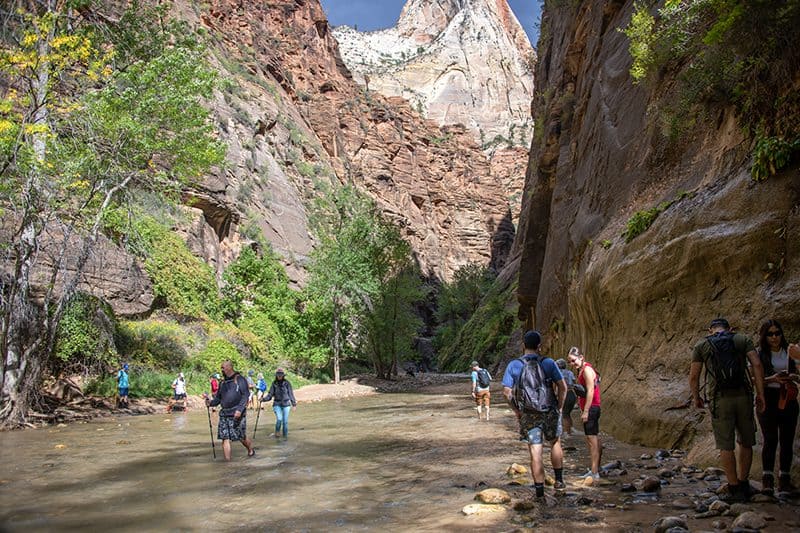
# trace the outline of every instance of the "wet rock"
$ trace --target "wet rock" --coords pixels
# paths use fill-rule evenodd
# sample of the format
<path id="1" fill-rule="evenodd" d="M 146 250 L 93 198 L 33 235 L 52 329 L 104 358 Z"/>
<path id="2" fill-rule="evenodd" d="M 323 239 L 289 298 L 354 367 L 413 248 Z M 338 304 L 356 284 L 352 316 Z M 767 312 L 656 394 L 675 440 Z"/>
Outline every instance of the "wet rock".
<path id="1" fill-rule="evenodd" d="M 696 519 L 701 519 L 710 518 L 714 517 L 719 516 L 719 513 L 712 511 L 708 510 L 710 511 L 701 512 L 694 515 L 695 520 Z"/>
<path id="2" fill-rule="evenodd" d="M 509 493 L 501 489 L 491 488 L 482 491 L 475 496 L 475 499 L 487 504 L 502 504 L 509 503 L 511 500 Z"/>
<path id="3" fill-rule="evenodd" d="M 751 507 L 743 503 L 735 503 L 730 506 L 728 511 L 731 516 L 738 516 L 744 513 L 748 512 L 752 512 L 755 510 Z"/>
<path id="4" fill-rule="evenodd" d="M 653 525 L 655 529 L 655 533 L 665 533 L 673 528 L 683 528 L 684 530 L 688 530 L 688 525 L 685 519 L 681 517 L 671 516 L 663 517 L 657 520 Z"/>
<path id="5" fill-rule="evenodd" d="M 582 506 L 587 506 L 592 504 L 593 500 L 591 498 L 584 496 L 580 496 L 575 502 L 577 505 Z"/>
<path id="6" fill-rule="evenodd" d="M 658 478 L 650 476 L 642 480 L 641 485 L 641 489 L 643 492 L 652 493 L 659 491 L 661 487 L 661 482 Z"/>
<path id="7" fill-rule="evenodd" d="M 772 503 L 776 501 L 776 497 L 766 494 L 755 494 L 750 498 L 750 502 L 755 503 Z"/>
<path id="8" fill-rule="evenodd" d="M 731 527 L 735 530 L 741 528 L 751 530 L 761 530 L 767 526 L 767 522 L 761 514 L 750 511 L 746 511 L 739 515 L 734 521 Z"/>
<path id="9" fill-rule="evenodd" d="M 689 533 L 689 530 L 685 528 L 681 527 L 672 527 L 667 530 L 666 533 Z"/>
<path id="10" fill-rule="evenodd" d="M 537 508 L 537 504 L 535 500 L 522 500 L 517 502 L 513 504 L 513 509 L 518 512 L 524 512 L 532 510 Z"/>
<path id="11" fill-rule="evenodd" d="M 555 483 L 555 478 L 548 475 L 546 475 L 545 478 L 545 485 L 548 486 L 553 486 Z"/>
<path id="12" fill-rule="evenodd" d="M 724 471 L 720 468 L 716 467 L 708 467 L 702 472 L 706 475 L 709 475 L 720 476 L 724 475 Z"/>
<path id="13" fill-rule="evenodd" d="M 670 452 L 666 450 L 660 449 L 662 450 L 658 450 L 655 454 L 656 459 L 665 459 L 670 457 Z"/>
<path id="14" fill-rule="evenodd" d="M 711 523 L 711 527 L 715 529 L 716 530 L 726 530 L 728 526 L 727 527 L 727 523 L 723 520 L 716 520 Z"/>
<path id="15" fill-rule="evenodd" d="M 461 512 L 465 515 L 483 515 L 501 512 L 505 511 L 504 507 L 495 505 L 479 504 L 469 504 L 462 508 Z"/>
<path id="16" fill-rule="evenodd" d="M 699 503 L 694 507 L 695 512 L 700 513 L 704 513 L 708 511 L 709 511 L 709 506 L 704 503 Z"/>
<path id="17" fill-rule="evenodd" d="M 611 478 L 624 476 L 628 474 L 627 470 L 621 469 L 613 469 L 605 472 L 606 477 L 607 477 Z"/>
<path id="18" fill-rule="evenodd" d="M 664 468 L 658 471 L 658 476 L 661 478 L 671 478 L 674 476 L 674 472 L 670 469 Z"/>
<path id="19" fill-rule="evenodd" d="M 528 470 L 525 466 L 516 463 L 512 463 L 507 470 L 507 474 L 511 476 L 518 475 L 527 474 Z"/>
<path id="20" fill-rule="evenodd" d="M 673 509 L 683 510 L 692 509 L 695 507 L 694 502 L 687 498 L 679 498 L 672 501 L 670 505 Z"/>
<path id="21" fill-rule="evenodd" d="M 709 510 L 718 513 L 716 514 L 721 514 L 729 510 L 730 506 L 729 504 L 721 500 L 716 500 L 709 505 Z"/>
<path id="22" fill-rule="evenodd" d="M 621 462 L 617 460 L 606 464 L 601 467 L 601 471 L 602 470 L 606 471 L 615 469 L 619 469 L 623 468 Z"/>
<path id="23" fill-rule="evenodd" d="M 687 456 L 686 455 L 686 451 L 679 449 L 674 449 L 670 451 L 670 453 L 671 457 L 680 458 Z"/>
<path id="24" fill-rule="evenodd" d="M 650 454 L 645 453 L 640 456 L 640 460 L 650 460 L 654 457 Z"/>

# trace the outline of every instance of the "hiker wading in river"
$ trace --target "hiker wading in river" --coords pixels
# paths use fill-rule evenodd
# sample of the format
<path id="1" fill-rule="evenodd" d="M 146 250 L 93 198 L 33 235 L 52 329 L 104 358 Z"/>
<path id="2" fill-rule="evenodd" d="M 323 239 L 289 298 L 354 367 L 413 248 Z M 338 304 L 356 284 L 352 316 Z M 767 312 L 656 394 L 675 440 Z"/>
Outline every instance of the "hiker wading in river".
<path id="1" fill-rule="evenodd" d="M 543 445 L 546 440 L 551 444 L 551 462 L 554 469 L 556 489 L 563 489 L 563 453 L 560 440 L 562 429 L 561 418 L 567 387 L 562 375 L 554 361 L 539 354 L 541 335 L 535 331 L 528 331 L 524 336 L 524 351 L 523 356 L 508 363 L 502 381 L 504 395 L 519 419 L 521 433 L 528 444 L 531 462 L 531 470 L 537 498 L 544 498 L 545 473 L 543 461 Z"/>
<path id="2" fill-rule="evenodd" d="M 207 406 L 221 405 L 218 428 L 218 439 L 222 440 L 223 451 L 226 462 L 231 460 L 231 441 L 241 441 L 243 445 L 248 451 L 248 456 L 256 455 L 250 440 L 246 435 L 246 408 L 249 397 L 249 392 L 247 380 L 237 372 L 234 371 L 231 361 L 224 361 L 221 366 L 224 378 L 220 384 L 216 395 L 211 399 L 204 395 L 205 401 Z"/>

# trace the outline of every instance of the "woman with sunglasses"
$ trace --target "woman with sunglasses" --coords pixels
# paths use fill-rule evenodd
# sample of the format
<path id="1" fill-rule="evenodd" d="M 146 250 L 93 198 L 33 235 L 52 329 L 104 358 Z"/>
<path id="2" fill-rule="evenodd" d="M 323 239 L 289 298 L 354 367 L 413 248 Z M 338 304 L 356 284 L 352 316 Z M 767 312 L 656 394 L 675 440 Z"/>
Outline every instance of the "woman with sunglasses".
<path id="1" fill-rule="evenodd" d="M 791 351 L 779 321 L 770 319 L 761 324 L 759 335 L 759 356 L 764 368 L 766 409 L 758 416 L 763 438 L 762 458 L 763 476 L 763 491 L 771 495 L 774 491 L 774 470 L 777 450 L 780 445 L 778 490 L 782 492 L 792 492 L 794 488 L 791 483 L 790 472 L 793 455 L 793 442 L 800 410 L 797 399 L 797 364 L 794 360 L 796 349 L 793 344 Z"/>

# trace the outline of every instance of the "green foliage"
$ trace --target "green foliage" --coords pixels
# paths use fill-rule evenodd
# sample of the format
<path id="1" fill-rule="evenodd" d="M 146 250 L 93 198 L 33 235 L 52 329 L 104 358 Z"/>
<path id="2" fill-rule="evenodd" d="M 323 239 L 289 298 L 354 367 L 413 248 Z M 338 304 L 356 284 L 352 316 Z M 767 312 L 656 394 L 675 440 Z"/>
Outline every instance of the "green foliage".
<path id="1" fill-rule="evenodd" d="M 212 374 L 216 372 L 220 372 L 220 365 L 226 360 L 230 360 L 233 364 L 235 369 L 244 369 L 249 367 L 248 363 L 242 356 L 234 344 L 223 338 L 217 338 L 209 341 L 205 347 L 192 358 L 192 363 L 194 367 L 208 374 Z"/>
<path id="2" fill-rule="evenodd" d="M 189 331 L 175 322 L 156 319 L 150 319 L 139 321 L 122 321 L 118 327 L 116 341 L 122 360 L 133 362 L 142 367 L 164 371 L 170 369 L 182 368 L 191 351 L 197 350 L 202 341 L 199 333 Z"/>
<path id="3" fill-rule="evenodd" d="M 145 268 L 154 284 L 154 293 L 166 302 L 167 307 L 176 314 L 193 317 L 205 317 L 218 318 L 221 314 L 221 304 L 214 273 L 211 268 L 199 258 L 193 255 L 182 238 L 168 227 L 149 216 L 144 215 L 133 220 L 134 227 L 130 237 L 130 246 L 144 257 Z"/>
<path id="4" fill-rule="evenodd" d="M 652 65 L 653 59 L 653 54 L 652 47 L 656 37 L 653 31 L 655 20 L 646 4 L 642 3 L 637 3 L 629 25 L 623 31 L 630 41 L 629 46 L 629 51 L 633 61 L 630 72 L 635 82 L 638 82 L 645 78 Z"/>
<path id="5" fill-rule="evenodd" d="M 463 371 L 471 360 L 480 360 L 486 364 L 498 360 L 516 324 L 516 317 L 514 308 L 513 286 L 502 289 L 495 284 L 488 290 L 475 312 L 464 322 L 462 326 L 452 333 L 453 339 L 449 343 L 441 345 L 439 349 L 439 368 L 443 371 Z"/>
<path id="6" fill-rule="evenodd" d="M 308 290 L 309 299 L 320 302 L 319 307 L 329 309 L 332 323 L 331 342 L 335 368 L 345 351 L 344 338 L 355 337 L 355 344 L 366 347 L 378 374 L 385 377 L 394 363 L 406 353 L 402 347 L 413 343 L 409 333 L 413 320 L 409 301 L 415 292 L 412 286 L 422 284 L 416 276 L 402 277 L 414 268 L 410 247 L 402 238 L 397 228 L 384 219 L 374 202 L 365 197 L 352 187 L 343 187 L 321 197 L 317 205 L 316 217 L 312 220 L 320 241 L 320 246 L 313 254 L 309 269 L 311 275 Z M 403 331 L 397 331 L 395 341 L 387 347 L 376 348 L 378 340 L 388 321 L 392 322 Z M 382 305 L 392 301 L 396 315 L 384 315 Z"/>
<path id="7" fill-rule="evenodd" d="M 625 32 L 629 38 L 632 59 L 631 76 L 637 81 L 645 78 L 658 79 L 670 71 L 677 73 L 678 82 L 661 95 L 658 106 L 665 119 L 667 137 L 673 142 L 681 139 L 706 117 L 709 109 L 733 106 L 745 130 L 751 135 L 757 134 L 753 156 L 754 180 L 762 180 L 772 173 L 771 167 L 789 159 L 795 143 L 800 137 L 800 92 L 794 82 L 800 57 L 800 3 L 796 0 L 776 3 L 766 0 L 670 0 L 653 16 L 647 2 L 640 2 Z"/>
<path id="8" fill-rule="evenodd" d="M 654 207 L 649 209 L 637 211 L 627 222 L 625 231 L 622 233 L 627 244 L 634 238 L 648 229 L 659 215 L 665 210 L 672 205 L 672 201 L 665 201 Z"/>
<path id="9" fill-rule="evenodd" d="M 172 382 L 176 379 L 178 371 L 168 372 L 132 366 L 129 375 L 130 383 L 129 397 L 134 398 L 162 398 L 171 397 L 173 393 Z M 89 381 L 84 389 L 87 394 L 109 397 L 113 397 L 118 393 L 116 373 L 100 376 Z M 188 370 L 183 370 L 188 394 L 199 394 L 210 391 L 209 376 L 204 373 Z"/>
<path id="10" fill-rule="evenodd" d="M 63 368 L 71 370 L 99 370 L 114 363 L 117 357 L 116 348 L 113 342 L 113 331 L 114 327 L 113 312 L 97 299 L 84 293 L 76 293 L 69 301 L 58 327 L 54 352 L 56 371 Z M 104 321 L 107 330 L 98 325 L 98 321 Z"/>
<path id="11" fill-rule="evenodd" d="M 445 349 L 457 339 L 464 325 L 478 308 L 494 282 L 495 276 L 489 269 L 476 263 L 471 263 L 461 267 L 454 273 L 453 280 L 449 283 L 444 283 L 439 290 L 435 315 L 438 325 L 436 329 L 433 342 L 435 349 L 440 350 Z"/>
<path id="12" fill-rule="evenodd" d="M 603 239 L 600 244 L 602 248 L 607 250 L 608 249 L 613 245 L 612 241 L 608 239 Z"/>
<path id="13" fill-rule="evenodd" d="M 778 137 L 766 137 L 758 135 L 756 139 L 753 154 L 753 162 L 751 173 L 754 180 L 761 181 L 775 174 L 788 165 L 800 150 L 800 136 L 791 141 Z"/>

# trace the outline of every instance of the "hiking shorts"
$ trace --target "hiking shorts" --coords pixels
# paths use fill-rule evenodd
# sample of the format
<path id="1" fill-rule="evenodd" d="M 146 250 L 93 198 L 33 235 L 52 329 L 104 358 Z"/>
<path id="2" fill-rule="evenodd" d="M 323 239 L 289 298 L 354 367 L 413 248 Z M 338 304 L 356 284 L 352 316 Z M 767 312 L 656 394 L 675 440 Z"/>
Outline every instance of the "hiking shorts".
<path id="1" fill-rule="evenodd" d="M 184 393 L 180 394 L 174 394 L 174 400 L 180 400 L 188 398 L 186 397 L 188 396 Z"/>
<path id="2" fill-rule="evenodd" d="M 562 429 L 562 422 L 561 413 L 557 408 L 544 413 L 522 413 L 520 419 L 521 432 L 527 436 L 528 443 L 532 445 L 542 445 L 545 441 L 552 442 L 561 437 Z"/>
<path id="3" fill-rule="evenodd" d="M 588 413 L 588 420 L 584 424 L 584 434 L 587 436 L 595 436 L 599 435 L 599 420 L 601 412 L 600 406 L 590 406 Z"/>
<path id="4" fill-rule="evenodd" d="M 127 397 L 129 394 L 129 388 L 127 387 L 121 387 L 117 390 L 119 391 L 119 396 L 122 397 Z"/>
<path id="5" fill-rule="evenodd" d="M 724 451 L 734 451 L 736 442 L 745 447 L 752 447 L 756 442 L 756 427 L 754 417 L 753 401 L 750 394 L 738 394 L 740 395 L 718 396 L 712 403 L 712 428 L 717 449 Z"/>
<path id="6" fill-rule="evenodd" d="M 480 407 L 482 405 L 489 407 L 490 405 L 490 400 L 491 394 L 489 390 L 480 390 L 476 391 L 475 396 L 475 401 L 476 405 Z"/>
<path id="7" fill-rule="evenodd" d="M 246 438 L 246 418 L 243 416 L 237 428 L 234 423 L 235 419 L 232 417 L 221 417 L 219 418 L 218 431 L 218 440 L 244 441 Z"/>

